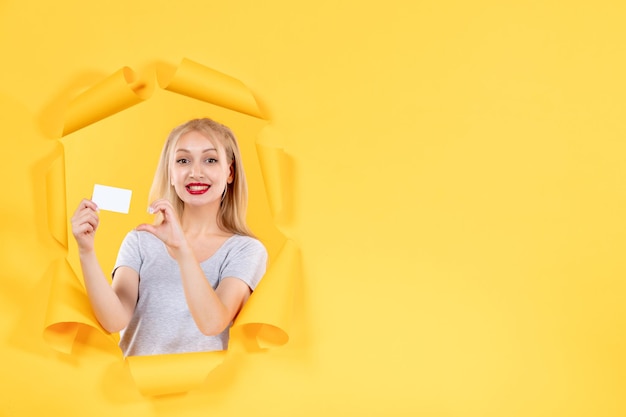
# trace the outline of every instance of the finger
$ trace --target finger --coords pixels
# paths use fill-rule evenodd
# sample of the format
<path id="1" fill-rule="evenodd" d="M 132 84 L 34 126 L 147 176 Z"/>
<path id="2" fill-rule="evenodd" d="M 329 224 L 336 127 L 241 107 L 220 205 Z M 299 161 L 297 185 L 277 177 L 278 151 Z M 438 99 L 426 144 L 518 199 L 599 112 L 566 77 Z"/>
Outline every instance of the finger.
<path id="1" fill-rule="evenodd" d="M 91 233 L 95 232 L 95 226 L 89 223 L 82 223 L 78 225 L 76 225 L 73 229 L 73 233 L 75 236 L 79 236 L 91 234 Z"/>
<path id="2" fill-rule="evenodd" d="M 92 233 L 96 231 L 97 230 L 98 224 L 93 222 L 85 221 L 87 222 L 83 222 L 73 225 L 72 230 L 73 234 L 76 235 Z"/>
<path id="3" fill-rule="evenodd" d="M 73 215 L 72 220 L 76 218 L 78 218 L 82 215 L 87 212 L 98 213 L 99 210 L 96 204 L 89 200 L 83 199 L 75 211 Z"/>
<path id="4" fill-rule="evenodd" d="M 72 218 L 72 224 L 78 224 L 88 222 L 95 226 L 99 225 L 99 218 L 98 214 L 90 209 L 85 209 Z"/>
<path id="5" fill-rule="evenodd" d="M 157 199 L 159 200 L 155 200 L 149 207 L 148 210 L 154 212 L 162 211 L 165 209 L 173 209 L 173 207 L 169 200 L 165 199 Z"/>
<path id="6" fill-rule="evenodd" d="M 170 227 L 173 227 L 172 231 L 173 230 L 178 230 L 181 228 L 180 223 L 178 216 L 174 213 L 173 209 L 167 208 L 166 209 L 162 211 L 162 215 L 163 221 L 162 223 L 170 225 Z"/>
<path id="7" fill-rule="evenodd" d="M 97 204 L 91 200 L 89 199 L 84 199 L 80 201 L 79 208 L 87 208 L 92 210 L 97 211 L 99 210 Z"/>
<path id="8" fill-rule="evenodd" d="M 88 209 L 83 212 L 79 218 L 80 223 L 87 223 L 91 224 L 94 228 L 94 229 L 98 226 L 99 222 L 99 218 L 98 214 L 90 209 Z"/>

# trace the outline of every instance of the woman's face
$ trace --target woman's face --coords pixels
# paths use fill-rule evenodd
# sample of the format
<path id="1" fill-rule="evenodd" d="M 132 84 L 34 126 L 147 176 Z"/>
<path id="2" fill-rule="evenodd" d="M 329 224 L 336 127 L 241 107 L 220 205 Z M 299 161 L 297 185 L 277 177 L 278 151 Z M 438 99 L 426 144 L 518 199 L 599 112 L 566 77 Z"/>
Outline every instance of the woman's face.
<path id="1" fill-rule="evenodd" d="M 233 179 L 232 169 L 224 150 L 220 143 L 212 140 L 200 132 L 191 131 L 180 137 L 173 151 L 173 160 L 170 165 L 170 178 L 178 196 L 187 205 L 219 204 L 225 188 Z"/>

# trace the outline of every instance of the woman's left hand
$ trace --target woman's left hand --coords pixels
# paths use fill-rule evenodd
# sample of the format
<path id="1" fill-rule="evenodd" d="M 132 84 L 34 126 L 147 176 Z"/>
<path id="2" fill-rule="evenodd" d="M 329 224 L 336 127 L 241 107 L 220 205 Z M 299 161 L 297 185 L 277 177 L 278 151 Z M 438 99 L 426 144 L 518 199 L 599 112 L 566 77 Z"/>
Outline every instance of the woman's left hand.
<path id="1" fill-rule="evenodd" d="M 187 243 L 179 221 L 173 207 L 169 201 L 165 199 L 160 199 L 150 205 L 151 214 L 161 214 L 163 221 L 159 224 L 142 224 L 137 226 L 136 230 L 141 231 L 146 231 L 153 234 L 162 241 L 170 249 L 175 252 L 184 247 Z"/>

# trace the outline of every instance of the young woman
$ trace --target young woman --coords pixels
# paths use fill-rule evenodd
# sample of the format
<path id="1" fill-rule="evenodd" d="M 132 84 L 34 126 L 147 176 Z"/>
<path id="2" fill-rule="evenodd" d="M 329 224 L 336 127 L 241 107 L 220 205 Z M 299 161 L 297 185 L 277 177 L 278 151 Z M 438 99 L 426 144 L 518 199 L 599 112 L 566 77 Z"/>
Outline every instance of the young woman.
<path id="1" fill-rule="evenodd" d="M 94 249 L 94 237 L 99 223 L 97 206 L 87 198 L 81 202 L 71 220 L 73 234 L 78 244 L 80 260 L 88 296 L 98 321 L 109 332 L 121 332 L 120 346 L 125 356 L 220 350 L 227 349 L 230 325 L 266 271 L 267 253 L 261 242 L 254 238 L 246 226 L 247 186 L 237 142 L 231 129 L 207 118 L 192 120 L 175 128 L 170 134 L 164 146 L 151 189 L 149 211 L 157 215 L 155 224 L 142 224 L 128 234 L 122 243 L 113 272 L 113 280 L 110 286 L 99 264 Z"/>

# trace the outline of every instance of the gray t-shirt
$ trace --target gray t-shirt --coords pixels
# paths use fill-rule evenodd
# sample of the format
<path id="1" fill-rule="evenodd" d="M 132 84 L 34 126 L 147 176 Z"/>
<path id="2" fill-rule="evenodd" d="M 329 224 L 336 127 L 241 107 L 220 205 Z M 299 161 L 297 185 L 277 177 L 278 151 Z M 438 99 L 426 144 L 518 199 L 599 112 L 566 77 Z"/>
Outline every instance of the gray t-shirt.
<path id="1" fill-rule="evenodd" d="M 185 298 L 178 264 L 169 254 L 163 242 L 148 232 L 131 231 L 126 236 L 120 248 L 114 270 L 121 266 L 130 267 L 139 274 L 139 293 L 136 308 L 128 326 L 120 332 L 120 347 L 125 356 L 224 350 L 228 344 L 230 326 L 217 336 L 206 336 L 199 331 L 191 315 Z M 254 238 L 234 234 L 208 259 L 199 263 L 212 287 L 216 289 L 223 278 L 233 277 L 243 280 L 253 291 L 265 273 L 268 253 L 262 243 Z"/>

